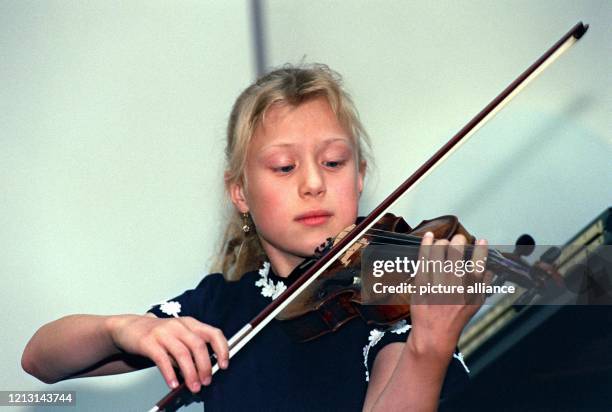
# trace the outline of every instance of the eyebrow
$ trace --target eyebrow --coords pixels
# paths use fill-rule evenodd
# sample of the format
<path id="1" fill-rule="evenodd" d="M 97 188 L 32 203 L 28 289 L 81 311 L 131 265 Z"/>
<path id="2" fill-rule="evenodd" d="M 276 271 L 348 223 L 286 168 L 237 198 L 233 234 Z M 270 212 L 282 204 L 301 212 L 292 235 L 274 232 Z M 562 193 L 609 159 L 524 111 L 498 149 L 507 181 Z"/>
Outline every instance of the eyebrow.
<path id="1" fill-rule="evenodd" d="M 338 137 L 334 137 L 323 140 L 321 146 L 326 146 L 334 142 L 339 141 L 346 142 L 350 144 L 351 140 L 346 138 Z M 273 144 L 265 146 L 261 149 L 264 150 L 280 147 L 292 147 L 296 145 L 293 143 L 275 143 L 277 144 Z"/>

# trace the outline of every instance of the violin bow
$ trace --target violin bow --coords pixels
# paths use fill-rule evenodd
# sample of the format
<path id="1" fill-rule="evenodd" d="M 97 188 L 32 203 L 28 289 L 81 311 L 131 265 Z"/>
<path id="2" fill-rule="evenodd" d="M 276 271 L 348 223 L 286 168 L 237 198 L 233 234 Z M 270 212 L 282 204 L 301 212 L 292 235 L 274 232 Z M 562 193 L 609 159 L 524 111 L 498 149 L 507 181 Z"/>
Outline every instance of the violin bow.
<path id="1" fill-rule="evenodd" d="M 283 310 L 322 273 L 336 260 L 342 256 L 353 243 L 363 236 L 396 201 L 432 172 L 434 168 L 455 151 L 488 121 L 492 118 L 529 83 L 585 34 L 589 26 L 579 22 L 521 74 L 435 153 L 385 199 L 367 216 L 317 260 L 308 259 L 298 267 L 305 272 L 300 277 L 256 316 L 228 340 L 230 359 L 262 329 Z M 177 410 L 192 396 L 184 381 L 158 402 L 149 412 Z M 216 362 L 211 370 L 213 375 L 220 369 Z M 210 360 L 217 361 L 216 357 L 212 355 Z"/>

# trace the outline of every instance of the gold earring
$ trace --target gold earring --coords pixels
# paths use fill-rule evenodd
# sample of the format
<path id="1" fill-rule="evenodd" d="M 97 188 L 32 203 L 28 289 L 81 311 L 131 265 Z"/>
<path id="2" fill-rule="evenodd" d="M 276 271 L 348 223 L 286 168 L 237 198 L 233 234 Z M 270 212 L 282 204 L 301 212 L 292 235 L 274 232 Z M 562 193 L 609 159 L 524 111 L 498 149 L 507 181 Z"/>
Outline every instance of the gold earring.
<path id="1" fill-rule="evenodd" d="M 249 232 L 250 232 L 251 228 L 249 224 L 249 215 L 246 211 L 245 213 L 242 213 L 242 222 L 243 224 L 242 229 L 245 234 Z"/>

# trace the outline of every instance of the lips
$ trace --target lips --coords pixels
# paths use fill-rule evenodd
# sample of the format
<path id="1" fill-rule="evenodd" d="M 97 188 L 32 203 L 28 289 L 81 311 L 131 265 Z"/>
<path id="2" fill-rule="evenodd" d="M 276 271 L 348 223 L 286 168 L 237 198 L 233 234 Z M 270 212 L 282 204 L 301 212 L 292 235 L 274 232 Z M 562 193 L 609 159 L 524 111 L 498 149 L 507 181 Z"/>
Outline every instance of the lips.
<path id="1" fill-rule="evenodd" d="M 305 225 L 310 226 L 316 226 L 321 225 L 325 223 L 330 219 L 333 214 L 329 211 L 323 210 L 313 210 L 297 216 L 294 220 Z"/>

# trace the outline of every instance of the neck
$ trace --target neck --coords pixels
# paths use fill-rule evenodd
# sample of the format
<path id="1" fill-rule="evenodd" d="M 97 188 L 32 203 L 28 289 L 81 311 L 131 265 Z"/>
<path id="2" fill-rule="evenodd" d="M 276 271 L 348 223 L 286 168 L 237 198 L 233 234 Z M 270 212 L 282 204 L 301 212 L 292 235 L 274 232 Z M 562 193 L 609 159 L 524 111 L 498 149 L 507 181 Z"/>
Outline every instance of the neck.
<path id="1" fill-rule="evenodd" d="M 275 261 L 269 256 L 272 269 L 276 275 L 283 278 L 287 278 L 293 271 L 303 260 L 303 258 L 299 258 L 295 262 L 279 261 Z"/>
<path id="2" fill-rule="evenodd" d="M 264 250 L 265 250 L 271 265 L 272 269 L 276 275 L 283 278 L 287 278 L 293 271 L 304 259 L 304 258 L 298 256 L 290 255 L 282 253 L 277 250 L 266 250 L 266 247 L 264 245 Z"/>

